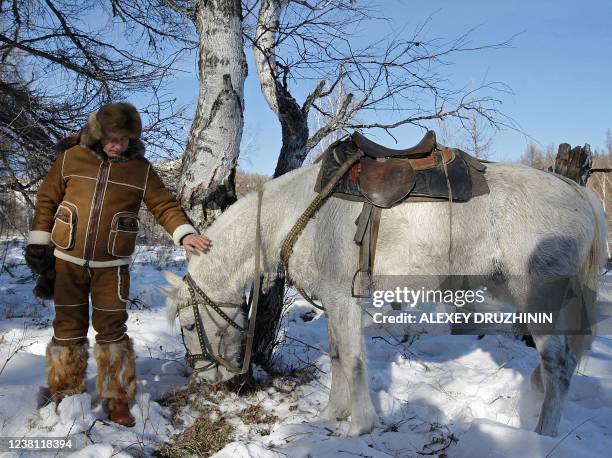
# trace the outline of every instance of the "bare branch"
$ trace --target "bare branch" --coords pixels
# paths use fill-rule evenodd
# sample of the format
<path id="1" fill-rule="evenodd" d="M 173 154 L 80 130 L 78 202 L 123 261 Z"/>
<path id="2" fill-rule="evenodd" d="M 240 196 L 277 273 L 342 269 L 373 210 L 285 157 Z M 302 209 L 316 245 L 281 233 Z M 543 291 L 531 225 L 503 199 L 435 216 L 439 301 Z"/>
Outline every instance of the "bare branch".
<path id="1" fill-rule="evenodd" d="M 163 0 L 163 3 L 167 5 L 172 9 L 183 16 L 184 16 L 190 20 L 195 21 L 195 4 L 188 5 L 187 7 L 182 7 L 172 0 Z"/>
<path id="2" fill-rule="evenodd" d="M 261 63 L 267 63 L 264 91 L 276 91 L 275 103 L 279 100 L 278 88 L 283 86 L 287 92 L 291 83 L 313 83 L 314 88 L 302 104 L 302 111 L 308 117 L 312 111 L 322 122 L 316 132 L 307 141 L 307 150 L 313 149 L 327 135 L 336 130 L 379 128 L 388 132 L 397 127 L 408 124 L 426 128 L 434 121 L 452 117 L 464 123 L 476 115 L 495 129 L 508 128 L 519 129 L 515 122 L 500 112 L 501 95 L 510 92 L 505 85 L 498 83 L 484 83 L 478 86 L 454 88 L 449 76 L 442 72 L 451 65 L 450 59 L 463 53 L 508 48 L 512 39 L 490 44 L 473 44 L 472 39 L 475 29 L 471 29 L 452 39 L 430 38 L 433 20 L 429 16 L 409 35 L 401 32 L 394 38 L 376 40 L 357 49 L 352 42 L 352 36 L 359 34 L 361 25 L 368 21 L 388 21 L 366 5 L 337 0 L 314 1 L 291 1 L 281 10 L 278 20 L 262 23 L 262 16 L 269 17 L 270 11 L 260 10 L 255 36 L 250 40 L 256 54 L 266 54 Z M 345 94 L 333 107 L 333 112 L 318 102 L 334 92 L 340 83 Z M 369 117 L 376 118 L 376 122 L 368 122 Z M 284 69 L 281 76 L 275 69 Z M 263 8 L 270 5 L 264 2 Z"/>

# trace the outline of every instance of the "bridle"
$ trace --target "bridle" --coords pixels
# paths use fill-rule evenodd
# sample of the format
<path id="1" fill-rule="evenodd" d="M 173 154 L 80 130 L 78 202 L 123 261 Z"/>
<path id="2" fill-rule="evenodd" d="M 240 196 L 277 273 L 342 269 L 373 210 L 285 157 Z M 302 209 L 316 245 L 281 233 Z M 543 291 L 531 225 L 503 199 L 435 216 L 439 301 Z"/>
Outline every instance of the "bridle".
<path id="1" fill-rule="evenodd" d="M 223 311 L 221 307 L 240 308 L 243 304 L 229 303 L 217 303 L 210 299 L 196 283 L 189 272 L 182 278 L 188 289 L 190 297 L 187 303 L 179 305 L 177 313 L 186 308 L 192 308 L 194 314 L 195 326 L 198 337 L 201 353 L 195 354 L 190 353 L 185 341 L 182 327 L 179 322 L 183 344 L 186 350 L 185 358 L 194 373 L 205 371 L 217 365 L 225 367 L 228 371 L 237 374 L 243 374 L 248 372 L 250 363 L 259 296 L 261 277 L 260 257 L 261 247 L 261 230 L 260 226 L 263 191 L 260 187 L 258 191 L 258 200 L 256 226 L 255 253 L 255 274 L 248 305 L 249 311 L 247 328 L 241 326 Z M 203 331 L 201 317 L 199 309 L 200 304 L 208 307 L 218 314 L 228 325 L 236 329 L 242 336 L 246 336 L 246 342 L 242 365 L 236 366 L 222 356 L 220 350 L 215 353 L 210 342 Z M 203 361 L 208 364 L 196 369 L 196 362 Z"/>
<path id="2" fill-rule="evenodd" d="M 241 307 L 243 304 L 227 303 L 216 303 L 207 296 L 204 292 L 195 282 L 188 272 L 183 279 L 189 289 L 190 299 L 186 304 L 179 305 L 176 313 L 185 308 L 192 307 L 194 315 L 201 353 L 192 355 L 185 344 L 182 326 L 181 333 L 186 351 L 186 359 L 194 373 L 205 371 L 217 365 L 225 367 L 228 371 L 238 374 L 242 374 L 248 371 L 251 357 L 255 323 L 256 319 L 261 279 L 260 272 L 261 230 L 260 231 L 261 209 L 263 193 L 261 187 L 258 191 L 258 201 L 256 227 L 255 273 L 251 296 L 248 329 L 243 328 L 222 311 L 220 307 Z M 215 353 L 210 343 L 203 332 L 200 313 L 198 308 L 200 304 L 207 306 L 213 310 L 230 326 L 238 330 L 244 337 L 246 333 L 246 344 L 242 367 L 236 366 L 221 356 L 220 352 Z M 354 154 L 339 169 L 297 220 L 284 240 L 281 247 L 281 260 L 285 273 L 286 278 L 289 279 L 289 260 L 295 243 L 308 222 L 331 194 L 335 185 L 360 157 L 362 154 Z M 317 308 L 322 309 L 322 307 L 313 302 L 302 288 L 296 287 L 303 297 Z M 195 367 L 197 361 L 204 361 L 208 363 L 199 369 Z"/>

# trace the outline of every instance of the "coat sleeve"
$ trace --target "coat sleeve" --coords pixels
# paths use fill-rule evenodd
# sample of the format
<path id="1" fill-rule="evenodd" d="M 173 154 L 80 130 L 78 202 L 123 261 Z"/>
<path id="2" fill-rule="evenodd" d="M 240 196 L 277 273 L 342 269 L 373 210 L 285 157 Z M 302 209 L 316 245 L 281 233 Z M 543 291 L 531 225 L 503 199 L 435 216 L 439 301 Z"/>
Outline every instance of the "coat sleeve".
<path id="1" fill-rule="evenodd" d="M 190 223 L 179 203 L 172 195 L 164 185 L 159 176 L 155 171 L 153 166 L 149 165 L 147 180 L 145 188 L 143 200 L 157 221 L 172 237 L 175 245 L 180 246 L 182 238 L 187 235 L 198 232 Z"/>
<path id="2" fill-rule="evenodd" d="M 41 185 L 37 193 L 37 199 L 31 229 L 28 236 L 28 244 L 35 244 L 46 245 L 51 242 L 51 233 L 53 226 L 56 209 L 63 199 L 65 192 L 65 183 L 62 171 L 65 152 L 62 152 L 57 158 L 48 173 L 43 180 Z"/>

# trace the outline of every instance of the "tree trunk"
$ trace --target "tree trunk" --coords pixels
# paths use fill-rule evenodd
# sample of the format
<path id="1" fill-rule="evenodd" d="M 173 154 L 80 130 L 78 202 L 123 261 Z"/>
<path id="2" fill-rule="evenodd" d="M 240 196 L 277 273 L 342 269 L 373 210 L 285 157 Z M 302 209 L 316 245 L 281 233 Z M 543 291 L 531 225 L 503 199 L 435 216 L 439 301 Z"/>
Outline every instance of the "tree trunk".
<path id="1" fill-rule="evenodd" d="M 255 327 L 255 331 L 253 345 L 253 354 L 252 361 L 262 367 L 269 372 L 274 372 L 274 368 L 272 367 L 273 351 L 277 343 L 277 336 L 284 307 L 285 293 L 285 283 L 282 271 L 275 276 L 264 276 L 262 283 L 262 290 L 265 286 L 265 291 L 260 292 L 260 299 Z"/>
<path id="2" fill-rule="evenodd" d="M 559 146 L 553 169 L 554 172 L 567 177 L 585 187 L 592 167 L 592 154 L 590 149 L 590 145 L 586 144 L 582 147 L 577 146 L 572 149 L 570 145 L 562 142 Z"/>
<path id="3" fill-rule="evenodd" d="M 309 136 L 308 121 L 307 116 L 303 112 L 292 96 L 281 87 L 277 92 L 278 95 L 279 117 L 282 129 L 282 146 L 274 174 L 274 178 L 278 177 L 302 166 L 305 159 L 308 153 L 307 148 L 307 144 Z"/>
<path id="4" fill-rule="evenodd" d="M 271 109 L 277 114 L 282 127 L 282 146 L 273 177 L 278 177 L 301 166 L 307 154 L 308 130 L 308 113 L 303 110 L 280 81 L 274 55 L 274 50 L 280 15 L 287 2 L 280 0 L 262 0 L 258 18 L 257 33 L 257 45 L 253 47 L 262 92 Z M 258 319 L 256 323 L 253 352 L 253 360 L 270 370 L 272 355 L 284 303 L 285 278 L 282 274 L 268 280 L 269 288 L 260 295 L 258 315 L 266 319 Z"/>
<path id="5" fill-rule="evenodd" d="M 181 204 L 196 227 L 202 229 L 209 225 L 217 215 L 236 200 L 234 178 L 236 165 L 243 129 L 244 95 L 244 84 L 247 74 L 247 65 L 242 34 L 242 13 L 240 0 L 198 0 L 195 19 L 199 40 L 199 78 L 200 88 L 195 116 L 191 128 L 183 160 L 179 185 L 179 193 Z"/>

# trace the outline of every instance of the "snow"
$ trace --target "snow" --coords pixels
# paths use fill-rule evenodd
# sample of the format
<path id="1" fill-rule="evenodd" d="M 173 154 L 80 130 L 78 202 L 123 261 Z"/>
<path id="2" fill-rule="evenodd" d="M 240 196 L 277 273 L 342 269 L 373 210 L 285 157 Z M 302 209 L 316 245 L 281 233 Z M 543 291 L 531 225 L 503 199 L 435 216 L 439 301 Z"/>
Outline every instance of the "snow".
<path id="1" fill-rule="evenodd" d="M 313 372 L 313 377 L 304 379 L 296 374 L 273 378 L 256 367 L 263 388 L 242 397 L 229 392 L 200 402 L 218 407 L 218 414 L 229 418 L 234 428 L 233 439 L 214 457 L 321 457 L 344 456 L 399 457 L 439 452 L 451 457 L 608 456 L 612 445 L 612 335 L 598 335 L 586 361 L 573 379 L 557 438 L 543 437 L 533 433 L 542 397 L 529 387 L 529 377 L 537 362 L 536 351 L 515 338 L 502 336 L 421 336 L 400 346 L 374 323 L 365 328 L 371 396 L 379 416 L 375 431 L 357 438 L 347 437 L 349 422 L 319 422 L 316 415 L 326 405 L 331 379 L 325 316 L 297 297 L 285 316 L 284 343 L 277 354 L 279 367 Z M 8 269 L 0 273 L 0 437 L 71 437 L 77 442 L 74 457 L 150 456 L 158 446 L 193 424 L 199 412 L 188 406 L 177 415 L 183 424 L 174 424 L 170 405 L 161 401 L 166 394 L 187 386 L 189 372 L 183 361 L 184 350 L 178 332 L 166 322 L 163 296 L 155 286 L 165 286 L 162 270 L 184 273 L 184 255 L 178 250 L 169 252 L 170 248 L 142 247 L 131 269 L 131 298 L 136 299 L 130 311 L 128 326 L 137 354 L 138 396 L 132 412 L 136 419 L 135 428 L 126 428 L 107 421 L 95 389 L 96 366 L 90 353 L 86 393 L 64 399 L 58 406 L 44 404 L 45 392 L 44 351 L 52 332 L 53 305 L 32 297 L 33 280 L 24 264 L 21 241 L 4 239 L 0 245 Z M 266 425 L 245 424 L 236 414 L 255 404 L 276 418 Z M 612 295 L 612 287 L 606 285 L 604 296 Z M 46 456 L 35 451 L 31 456 Z M 88 337 L 94 342 L 93 329 Z M 602 328 L 611 329 L 607 321 Z"/>

